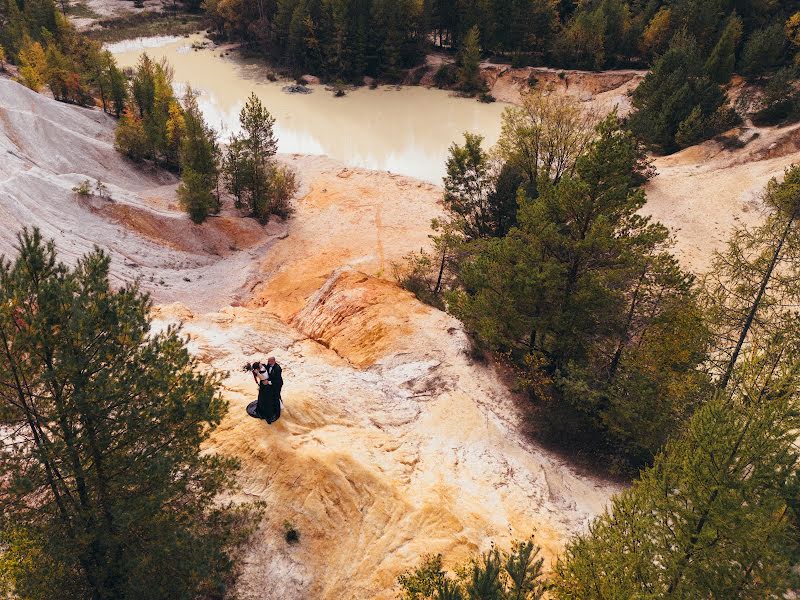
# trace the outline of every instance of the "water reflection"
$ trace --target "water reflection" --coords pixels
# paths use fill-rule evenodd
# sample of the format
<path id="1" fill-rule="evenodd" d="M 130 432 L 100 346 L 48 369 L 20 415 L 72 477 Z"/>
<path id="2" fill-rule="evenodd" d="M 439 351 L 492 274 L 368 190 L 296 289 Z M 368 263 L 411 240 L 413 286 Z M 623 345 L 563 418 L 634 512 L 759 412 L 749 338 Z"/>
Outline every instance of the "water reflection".
<path id="1" fill-rule="evenodd" d="M 280 151 L 286 153 L 325 154 L 351 165 L 409 175 L 440 184 L 449 145 L 466 130 L 484 135 L 488 146 L 498 139 L 503 104 L 484 105 L 472 100 L 454 98 L 447 92 L 416 87 L 371 90 L 363 88 L 350 92 L 345 98 L 336 98 L 321 86 L 314 86 L 312 95 L 291 95 L 280 91 L 284 83 L 267 81 L 264 64 L 233 55 L 221 56 L 220 50 L 192 50 L 190 45 L 202 36 L 188 38 L 162 38 L 116 44 L 109 47 L 121 66 L 133 66 L 143 50 L 156 59 L 166 57 L 174 69 L 176 82 L 187 82 L 200 93 L 198 101 L 209 123 L 218 129 L 224 137 L 238 130 L 238 115 L 249 93 L 254 90 L 275 117 Z"/>

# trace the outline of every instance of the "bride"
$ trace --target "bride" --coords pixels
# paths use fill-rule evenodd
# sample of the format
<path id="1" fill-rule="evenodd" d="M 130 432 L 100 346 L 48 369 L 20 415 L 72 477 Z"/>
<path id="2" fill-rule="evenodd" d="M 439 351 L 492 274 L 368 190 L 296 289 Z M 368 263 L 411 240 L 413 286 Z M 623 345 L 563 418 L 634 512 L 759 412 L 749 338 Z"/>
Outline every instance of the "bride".
<path id="1" fill-rule="evenodd" d="M 268 365 L 260 362 L 254 362 L 251 367 L 251 371 L 255 381 L 258 385 L 259 389 L 256 411 L 256 415 L 271 424 L 279 418 L 280 414 L 280 404 L 279 393 L 274 390 L 268 371 Z"/>

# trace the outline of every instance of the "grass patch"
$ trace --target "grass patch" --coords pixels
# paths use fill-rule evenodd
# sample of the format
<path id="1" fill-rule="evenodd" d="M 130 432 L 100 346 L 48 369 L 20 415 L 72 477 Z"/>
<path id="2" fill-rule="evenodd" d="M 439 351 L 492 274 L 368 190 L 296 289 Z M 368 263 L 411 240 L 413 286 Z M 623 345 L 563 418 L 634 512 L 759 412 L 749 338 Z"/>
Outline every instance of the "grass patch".
<path id="1" fill-rule="evenodd" d="M 169 12 L 142 12 L 106 19 L 99 21 L 100 28 L 91 30 L 87 32 L 90 38 L 103 42 L 115 42 L 140 37 L 148 37 L 160 35 L 181 35 L 194 33 L 205 29 L 205 22 L 202 15 L 182 13 L 173 14 Z"/>

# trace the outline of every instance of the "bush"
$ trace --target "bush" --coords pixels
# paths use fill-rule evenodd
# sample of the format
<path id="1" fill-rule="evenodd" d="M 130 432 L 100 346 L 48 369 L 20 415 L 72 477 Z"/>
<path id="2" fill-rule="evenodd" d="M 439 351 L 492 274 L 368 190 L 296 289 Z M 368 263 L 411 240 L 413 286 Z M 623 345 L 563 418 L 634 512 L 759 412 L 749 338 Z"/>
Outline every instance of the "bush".
<path id="1" fill-rule="evenodd" d="M 286 542 L 290 544 L 294 544 L 299 542 L 300 534 L 294 524 L 287 520 L 284 523 L 284 535 Z"/>
<path id="2" fill-rule="evenodd" d="M 297 192 L 299 187 L 297 180 L 296 172 L 288 166 L 275 166 L 271 173 L 272 199 L 270 207 L 270 213 L 285 219 L 289 217 L 293 211 L 290 205 L 291 200 Z"/>
<path id="3" fill-rule="evenodd" d="M 496 101 L 496 99 L 491 93 L 487 92 L 482 92 L 479 96 L 479 101 L 483 103 L 492 103 Z"/>
<path id="4" fill-rule="evenodd" d="M 115 149 L 136 162 L 141 162 L 147 157 L 149 150 L 149 143 L 141 120 L 131 115 L 126 114 L 121 118 L 115 133 Z"/>
<path id="5" fill-rule="evenodd" d="M 181 208 L 187 212 L 193 222 L 199 224 L 204 222 L 216 205 L 216 199 L 211 191 L 212 183 L 209 176 L 186 168 L 183 173 L 181 183 L 177 190 L 177 194 Z"/>
<path id="6" fill-rule="evenodd" d="M 91 195 L 91 189 L 92 187 L 90 179 L 86 179 L 76 186 L 72 188 L 73 192 L 82 197 L 87 197 Z"/>
<path id="7" fill-rule="evenodd" d="M 458 70 L 456 66 L 452 64 L 444 64 L 438 69 L 434 75 L 434 83 L 438 89 L 447 89 L 453 87 L 459 80 Z"/>
<path id="8" fill-rule="evenodd" d="M 777 101 L 763 108 L 752 115 L 752 121 L 757 126 L 772 126 L 800 119 L 800 99 L 797 96 Z"/>
<path id="9" fill-rule="evenodd" d="M 772 71 L 780 65 L 786 55 L 785 51 L 786 41 L 783 28 L 779 23 L 772 26 L 754 31 L 750 36 L 744 46 L 739 63 L 739 69 L 741 73 L 749 78 L 756 78 Z"/>

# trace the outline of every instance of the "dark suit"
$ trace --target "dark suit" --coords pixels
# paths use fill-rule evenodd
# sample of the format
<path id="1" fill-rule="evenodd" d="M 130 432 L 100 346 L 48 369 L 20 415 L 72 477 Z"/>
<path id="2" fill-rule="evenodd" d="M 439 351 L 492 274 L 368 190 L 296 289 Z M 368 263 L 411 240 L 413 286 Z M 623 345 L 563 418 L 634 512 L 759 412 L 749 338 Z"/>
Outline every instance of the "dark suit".
<path id="1" fill-rule="evenodd" d="M 282 377 L 282 369 L 276 362 L 273 366 L 267 365 L 267 372 L 270 383 L 271 381 L 270 390 L 280 400 L 283 382 Z"/>

